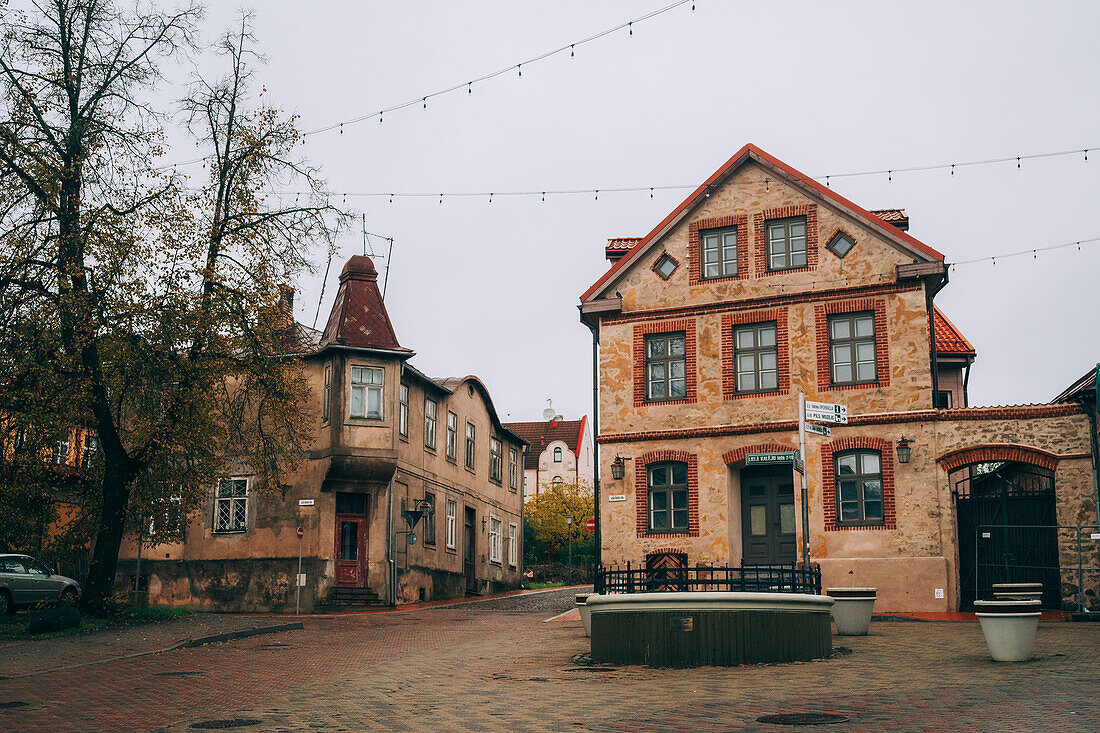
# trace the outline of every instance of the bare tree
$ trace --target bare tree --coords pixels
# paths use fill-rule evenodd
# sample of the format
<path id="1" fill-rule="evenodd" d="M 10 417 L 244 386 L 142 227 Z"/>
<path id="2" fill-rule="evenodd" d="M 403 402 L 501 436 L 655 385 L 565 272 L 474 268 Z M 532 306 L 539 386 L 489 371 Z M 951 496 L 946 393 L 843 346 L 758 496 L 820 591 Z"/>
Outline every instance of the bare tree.
<path id="1" fill-rule="evenodd" d="M 196 81 L 184 105 L 197 139 L 210 153 L 207 179 L 195 190 L 184 190 L 175 176 L 152 167 L 162 152 L 162 113 L 142 96 L 161 79 L 158 63 L 195 49 L 194 31 L 201 9 L 190 4 L 173 11 L 121 11 L 109 0 L 37 0 L 28 14 L 5 12 L 0 61 L 4 105 L 0 114 L 0 373 L 10 386 L 0 406 L 12 418 L 59 430 L 77 427 L 97 436 L 101 455 L 82 499 L 84 512 L 96 517 L 94 543 L 83 603 L 88 610 L 101 610 L 111 597 L 119 550 L 127 523 L 162 511 L 169 497 L 185 510 L 198 504 L 229 460 L 249 466 L 261 491 L 272 491 L 295 462 L 304 441 L 305 387 L 292 357 L 303 337 L 277 306 L 279 287 L 306 265 L 305 249 L 343 220 L 329 203 L 315 171 L 293 157 L 299 138 L 293 122 L 267 107 L 250 107 L 247 44 L 252 42 L 246 16 L 239 32 L 222 39 L 217 48 L 228 55 L 230 72 L 215 83 Z M 289 205 L 263 192 L 281 184 L 305 187 L 306 202 Z M 47 384 L 55 393 L 36 400 L 21 392 Z M 39 343 L 33 352 L 24 348 L 31 333 Z"/>

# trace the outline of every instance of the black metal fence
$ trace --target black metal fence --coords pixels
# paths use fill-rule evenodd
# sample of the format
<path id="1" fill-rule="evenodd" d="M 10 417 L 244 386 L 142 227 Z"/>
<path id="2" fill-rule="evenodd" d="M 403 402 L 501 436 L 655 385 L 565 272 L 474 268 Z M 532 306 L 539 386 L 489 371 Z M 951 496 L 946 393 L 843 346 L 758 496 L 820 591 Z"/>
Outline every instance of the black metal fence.
<path id="1" fill-rule="evenodd" d="M 659 568 L 633 567 L 628 563 L 624 566 L 600 566 L 595 570 L 594 589 L 596 594 L 620 593 L 720 591 L 771 592 L 821 594 L 821 574 L 819 568 L 804 569 L 795 565 L 754 565 L 735 567 L 698 566 L 692 567 L 663 567 Z"/>

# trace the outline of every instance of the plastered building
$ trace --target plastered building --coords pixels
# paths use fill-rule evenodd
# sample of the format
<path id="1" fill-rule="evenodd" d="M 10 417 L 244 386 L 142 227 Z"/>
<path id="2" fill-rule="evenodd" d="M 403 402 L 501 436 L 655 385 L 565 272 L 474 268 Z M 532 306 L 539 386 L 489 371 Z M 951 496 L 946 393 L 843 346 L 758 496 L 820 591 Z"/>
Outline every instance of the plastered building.
<path id="1" fill-rule="evenodd" d="M 587 415 L 578 420 L 565 420 L 556 418 L 540 421 L 506 423 L 505 426 L 530 443 L 526 453 L 523 476 L 524 502 L 528 501 L 556 484 L 573 484 L 591 488 L 593 479 L 593 453 L 592 438 Z"/>
<path id="2" fill-rule="evenodd" d="M 600 521 L 602 563 L 640 566 L 788 564 L 798 560 L 804 532 L 826 586 L 877 586 L 884 611 L 945 611 L 965 607 L 988 590 L 974 538 L 985 523 L 1039 524 L 1050 530 L 1023 544 L 1039 546 L 1054 571 L 1042 577 L 1047 604 L 1072 603 L 1077 589 L 1067 574 L 1077 566 L 1071 534 L 1054 528 L 1096 524 L 1088 418 L 1079 403 L 970 408 L 965 390 L 975 349 L 935 306 L 933 297 L 948 283 L 944 255 L 908 234 L 904 211 L 869 212 L 761 150 L 747 144 L 644 237 L 612 239 L 605 250 L 612 265 L 581 298 L 581 319 L 598 336 Z M 848 424 L 832 425 L 830 436 L 807 435 L 808 529 L 801 525 L 800 476 L 789 466 L 747 466 L 747 454 L 798 451 L 798 392 L 808 399 L 847 406 Z M 612 479 L 611 463 L 625 465 L 624 478 Z M 1085 593 L 1094 606 L 1095 579 Z"/>
<path id="3" fill-rule="evenodd" d="M 311 403 L 316 439 L 308 455 L 277 497 L 252 493 L 248 467 L 229 467 L 225 479 L 210 490 L 206 503 L 155 547 L 144 551 L 142 569 L 152 602 L 220 610 L 293 610 L 299 550 L 296 528 L 302 527 L 302 610 L 382 602 L 397 604 L 491 592 L 519 586 L 522 572 L 521 477 L 525 441 L 501 424 L 487 388 L 477 377 L 430 378 L 408 363 L 414 352 L 399 345 L 379 292 L 375 267 L 367 256 L 353 256 L 345 265 L 328 323 L 321 334 L 290 321 L 290 302 L 284 303 L 290 337 L 296 341 L 312 391 Z M 123 547 L 119 568 L 120 582 L 136 572 L 136 544 Z M 411 545 L 405 511 L 421 510 Z"/>

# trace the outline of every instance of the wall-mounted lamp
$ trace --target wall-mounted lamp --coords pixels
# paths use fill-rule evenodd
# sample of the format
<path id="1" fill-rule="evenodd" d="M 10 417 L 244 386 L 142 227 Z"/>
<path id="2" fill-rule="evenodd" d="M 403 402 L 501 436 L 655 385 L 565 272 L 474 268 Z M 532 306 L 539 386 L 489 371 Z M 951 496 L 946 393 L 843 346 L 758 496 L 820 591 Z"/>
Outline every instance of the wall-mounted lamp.
<path id="1" fill-rule="evenodd" d="M 910 446 L 911 441 L 907 440 L 904 436 L 896 443 L 896 449 L 899 463 L 904 464 L 909 463 L 911 451 Z"/>
<path id="2" fill-rule="evenodd" d="M 611 470 L 613 479 L 620 480 L 625 476 L 625 460 L 631 460 L 631 458 L 625 458 L 621 456 L 617 456 L 611 465 Z"/>

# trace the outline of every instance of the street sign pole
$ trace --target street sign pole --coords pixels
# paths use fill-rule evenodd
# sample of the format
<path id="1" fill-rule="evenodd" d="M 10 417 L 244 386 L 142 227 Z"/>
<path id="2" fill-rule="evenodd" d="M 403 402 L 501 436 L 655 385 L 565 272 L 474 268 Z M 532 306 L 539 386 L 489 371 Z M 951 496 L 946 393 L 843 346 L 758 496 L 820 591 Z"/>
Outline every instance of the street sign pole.
<path id="1" fill-rule="evenodd" d="M 801 485 L 803 560 L 804 570 L 809 570 L 809 517 L 808 498 L 807 473 L 804 469 L 801 473 Z M 806 421 L 805 398 L 804 393 L 800 390 L 798 403 L 799 411 L 799 454 L 804 467 L 806 459 Z"/>
<path id="2" fill-rule="evenodd" d="M 295 578 L 296 594 L 296 615 L 300 614 L 300 599 L 301 581 L 302 559 L 302 546 L 304 533 L 302 527 L 297 528 L 297 534 L 299 541 L 298 570 Z"/>

